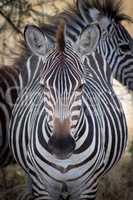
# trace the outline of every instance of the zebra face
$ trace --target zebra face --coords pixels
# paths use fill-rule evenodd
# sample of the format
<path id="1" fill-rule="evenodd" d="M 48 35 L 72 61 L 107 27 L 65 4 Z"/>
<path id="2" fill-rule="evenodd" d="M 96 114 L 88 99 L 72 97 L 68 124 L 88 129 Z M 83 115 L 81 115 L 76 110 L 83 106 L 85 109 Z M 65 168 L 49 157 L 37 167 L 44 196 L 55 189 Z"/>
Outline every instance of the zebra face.
<path id="1" fill-rule="evenodd" d="M 124 27 L 124 26 L 119 23 L 117 23 L 117 24 L 113 22 L 108 25 L 106 30 L 104 32 L 103 30 L 102 38 L 102 42 L 105 43 L 105 42 L 108 43 L 108 48 L 112 50 L 110 53 L 114 53 L 118 54 L 118 56 L 122 58 L 123 57 L 128 55 L 133 57 L 133 40 L 132 38 Z"/>
<path id="2" fill-rule="evenodd" d="M 124 85 L 129 89 L 133 90 L 133 43 L 133 39 L 130 35 L 126 29 L 121 23 L 121 21 L 125 19 L 131 22 L 133 21 L 127 16 L 124 17 L 120 19 L 116 19 L 113 15 L 110 17 L 106 15 L 105 15 L 98 10 L 94 8 L 89 8 L 89 16 L 90 16 L 92 21 L 91 23 L 98 23 L 101 31 L 101 35 L 98 46 L 98 51 L 103 52 L 108 63 L 110 67 L 114 78 L 120 82 Z M 87 20 L 88 16 L 85 15 L 86 11 L 81 4 L 81 15 L 83 16 L 84 20 Z"/>
<path id="3" fill-rule="evenodd" d="M 45 108 L 47 115 L 47 121 L 52 133 L 49 143 L 50 150 L 60 159 L 66 158 L 70 156 L 74 149 L 76 144 L 74 139 L 75 129 L 80 117 L 80 114 L 82 106 L 82 96 L 84 84 L 83 71 L 78 55 L 67 49 L 63 54 L 55 50 L 49 55 L 45 65 L 45 69 L 41 81 L 42 88 L 44 93 L 44 100 Z M 54 59 L 53 58 L 54 54 L 55 55 Z M 60 153 L 63 152 L 63 154 Z"/>
<path id="4" fill-rule="evenodd" d="M 47 57 L 47 60 L 45 65 L 45 69 L 41 79 L 40 83 L 43 89 L 44 94 L 44 98 L 45 108 L 47 115 L 47 121 L 52 132 L 55 132 L 65 134 L 68 132 L 73 133 L 73 129 L 74 129 L 79 119 L 81 107 L 82 99 L 82 95 L 84 83 L 84 75 L 82 65 L 78 56 L 78 55 L 66 48 L 65 52 L 63 54 L 55 50 Z"/>
<path id="5" fill-rule="evenodd" d="M 96 46 L 95 37 L 90 43 L 90 37 L 88 37 L 88 34 L 93 35 L 88 26 L 79 38 L 78 42 L 75 44 L 67 44 L 64 37 L 64 30 L 59 32 L 60 38 L 56 41 L 54 46 L 49 49 L 49 39 L 37 28 L 33 26 L 29 26 L 25 31 L 25 38 L 28 45 L 32 52 L 41 57 L 45 60 L 44 67 L 40 82 L 44 96 L 44 103 L 47 119 L 47 123 L 51 132 L 51 136 L 48 142 L 48 145 L 51 152 L 53 154 L 60 159 L 65 159 L 71 156 L 76 146 L 76 142 L 74 137 L 76 133 L 75 132 L 76 125 L 78 124 L 82 107 L 82 98 L 84 83 L 85 83 L 84 76 L 84 68 L 82 62 L 82 57 L 90 52 L 92 48 Z M 91 43 L 91 48 L 89 46 Z"/>
<path id="6" fill-rule="evenodd" d="M 101 45 L 108 62 L 111 67 L 115 78 L 122 83 L 128 87 L 128 89 L 133 89 L 132 75 L 133 75 L 132 69 L 133 67 L 133 38 L 132 38 L 124 27 L 124 26 L 119 23 L 116 24 L 115 22 L 113 23 L 111 23 L 103 33 L 101 41 Z"/>

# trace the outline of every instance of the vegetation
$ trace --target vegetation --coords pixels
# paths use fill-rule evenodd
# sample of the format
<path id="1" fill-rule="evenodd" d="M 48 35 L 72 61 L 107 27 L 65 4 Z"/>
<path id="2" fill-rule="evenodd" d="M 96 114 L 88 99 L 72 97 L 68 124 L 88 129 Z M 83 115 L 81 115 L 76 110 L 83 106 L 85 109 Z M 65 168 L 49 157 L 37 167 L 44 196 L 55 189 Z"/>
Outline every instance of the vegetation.
<path id="1" fill-rule="evenodd" d="M 10 64 L 10 59 L 9 59 L 13 53 L 14 47 L 16 51 L 16 45 L 18 42 L 17 38 L 23 37 L 23 32 L 24 28 L 28 23 L 41 24 L 47 21 L 48 17 L 55 14 L 60 11 L 62 7 L 64 7 L 69 0 L 59 1 L 61 0 L 1 0 L 0 3 L 0 55 L 0 64 Z M 72 3 L 73 0 L 71 0 Z"/>

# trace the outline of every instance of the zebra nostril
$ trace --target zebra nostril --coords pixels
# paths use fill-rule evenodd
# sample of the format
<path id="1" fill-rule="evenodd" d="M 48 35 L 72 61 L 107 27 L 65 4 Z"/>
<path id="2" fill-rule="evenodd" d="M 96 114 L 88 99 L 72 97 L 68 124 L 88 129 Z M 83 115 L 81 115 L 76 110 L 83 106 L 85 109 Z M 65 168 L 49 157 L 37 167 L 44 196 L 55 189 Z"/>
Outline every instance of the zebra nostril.
<path id="1" fill-rule="evenodd" d="M 62 136 L 59 137 L 58 135 L 58 137 L 54 134 L 49 140 L 48 145 L 50 150 L 52 154 L 56 156 L 59 159 L 66 159 L 71 156 L 74 150 L 76 145 L 75 142 L 75 141 L 69 133 L 67 136 L 60 137 Z"/>

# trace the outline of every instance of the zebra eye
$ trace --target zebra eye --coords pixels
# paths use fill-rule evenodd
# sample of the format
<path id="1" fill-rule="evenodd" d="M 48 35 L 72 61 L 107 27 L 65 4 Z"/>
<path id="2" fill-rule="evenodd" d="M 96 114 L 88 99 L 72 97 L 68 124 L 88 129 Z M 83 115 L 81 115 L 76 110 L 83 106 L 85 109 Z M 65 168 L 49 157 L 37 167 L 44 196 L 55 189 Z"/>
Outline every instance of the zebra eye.
<path id="1" fill-rule="evenodd" d="M 84 85 L 84 83 L 83 83 L 77 88 L 80 90 L 82 90 Z"/>
<path id="2" fill-rule="evenodd" d="M 121 44 L 119 47 L 121 51 L 125 53 L 126 52 L 130 51 L 130 48 L 129 44 Z"/>
<path id="3" fill-rule="evenodd" d="M 83 80 L 82 78 L 79 86 L 78 85 L 78 90 L 82 90 L 85 83 L 84 77 Z"/>

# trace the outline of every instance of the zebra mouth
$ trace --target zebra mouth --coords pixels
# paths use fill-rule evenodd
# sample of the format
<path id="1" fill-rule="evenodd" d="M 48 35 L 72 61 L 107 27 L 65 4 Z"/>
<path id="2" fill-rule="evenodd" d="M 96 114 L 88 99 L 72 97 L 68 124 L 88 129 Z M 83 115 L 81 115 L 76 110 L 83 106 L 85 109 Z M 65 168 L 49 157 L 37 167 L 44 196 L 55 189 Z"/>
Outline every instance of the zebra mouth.
<path id="1" fill-rule="evenodd" d="M 61 160 L 68 159 L 73 154 L 76 144 L 74 139 L 69 135 L 68 135 L 65 137 L 60 137 L 60 138 L 55 136 L 54 134 L 49 140 L 48 145 L 50 151 L 52 155 L 56 157 L 56 158 Z"/>

